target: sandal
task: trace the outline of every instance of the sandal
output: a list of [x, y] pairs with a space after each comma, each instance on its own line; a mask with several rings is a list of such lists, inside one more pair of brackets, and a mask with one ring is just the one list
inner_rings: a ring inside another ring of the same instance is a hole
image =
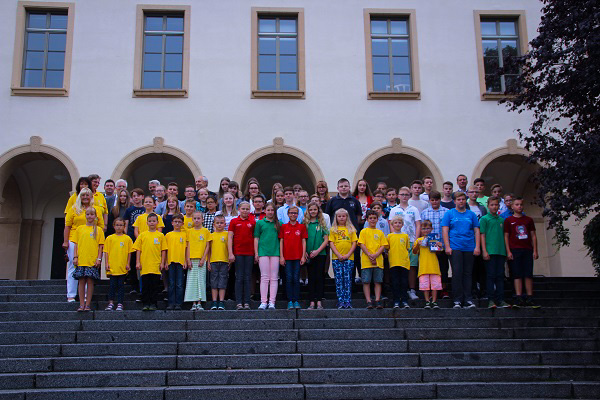
[[237, 310], [243, 310], [243, 308], [244, 308], [242, 304], [237, 304], [236, 309]]
[[107, 307], [106, 306], [105, 311], [112, 311], [114, 307], [114, 304], [113, 303], [109, 303]]
[[77, 310], [77, 312], [81, 312], [85, 311], [85, 307], [83, 306], [79, 306]]
[[245, 304], [244, 306], [244, 310], [251, 310], [251, 308], [249, 304]]

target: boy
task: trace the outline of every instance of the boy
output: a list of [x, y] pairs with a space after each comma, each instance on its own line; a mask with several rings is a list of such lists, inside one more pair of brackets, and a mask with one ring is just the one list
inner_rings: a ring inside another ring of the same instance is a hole
[[389, 218], [389, 211], [397, 205], [397, 198], [398, 198], [396, 189], [394, 188], [388, 188], [386, 192], [386, 204], [383, 210], [385, 218]]
[[337, 184], [338, 195], [331, 198], [328, 202], [325, 211], [325, 213], [329, 215], [330, 221], [334, 221], [335, 217], [335, 212], [339, 209], [343, 208], [348, 212], [350, 220], [354, 227], [358, 228], [358, 219], [362, 216], [361, 203], [353, 196], [351, 196], [350, 189], [350, 182], [345, 178], [341, 178]]
[[379, 216], [374, 210], [367, 210], [366, 215], [368, 226], [360, 232], [358, 243], [362, 250], [361, 257], [361, 277], [363, 285], [363, 290], [367, 304], [367, 309], [373, 309], [373, 304], [371, 303], [370, 284], [373, 280], [375, 287], [375, 304], [377, 309], [382, 309], [381, 297], [383, 277], [383, 258], [382, 254], [385, 248], [388, 244], [386, 237], [382, 231], [376, 228]]
[[166, 261], [166, 251], [167, 247], [164, 235], [157, 230], [158, 220], [159, 216], [154, 213], [150, 213], [147, 217], [148, 230], [140, 233], [135, 242], [133, 248], [136, 252], [136, 269], [140, 271], [142, 284], [142, 303], [144, 304], [143, 311], [157, 311], [157, 297], [160, 285], [161, 267]]
[[218, 202], [216, 196], [209, 195], [206, 200], [206, 204], [207, 210], [204, 214], [203, 226], [208, 229], [212, 233], [214, 230], [213, 226], [215, 217], [217, 210], [217, 206]]
[[[124, 215], [125, 225], [125, 232], [134, 242], [136, 238], [133, 226], [137, 218], [145, 212], [145, 209], [142, 204], [144, 197], [144, 192], [141, 188], [136, 188], [131, 191], [132, 206], [127, 208]], [[130, 294], [136, 294], [139, 287], [139, 283], [138, 274], [136, 268], [136, 254], [135, 251], [130, 259], [130, 269], [128, 275], [129, 284], [131, 285], [132, 289]]]
[[478, 200], [479, 198], [479, 189], [473, 185], [468, 188], [467, 194], [468, 200], [466, 208], [474, 212], [479, 220], [480, 218], [487, 214], [487, 210], [486, 210], [485, 206], [481, 205]]
[[[534, 260], [538, 260], [538, 252], [536, 230], [533, 220], [529, 217], [524, 215], [523, 210], [523, 201], [522, 197], [516, 197], [513, 201], [512, 205], [513, 215], [505, 219], [504, 224], [504, 238], [507, 255], [507, 259], [511, 261], [509, 264], [514, 282], [515, 292], [518, 299], [513, 306], [517, 308], [522, 307], [540, 308], [532, 301], [533, 291], [533, 268]], [[523, 295], [522, 281], [525, 285], [526, 295]]]
[[487, 292], [489, 299], [488, 308], [495, 308], [498, 306], [505, 308], [511, 307], [504, 300], [504, 284], [505, 272], [506, 250], [504, 242], [504, 219], [498, 215], [499, 203], [499, 198], [493, 196], [488, 198], [488, 207], [489, 213], [484, 216], [480, 219], [480, 229], [482, 253], [486, 268], [487, 282]]
[[[483, 299], [486, 297], [485, 287], [487, 283], [486, 274], [486, 270], [483, 258], [480, 253], [480, 255], [474, 257], [474, 261], [472, 275], [472, 292], [478, 295], [476, 296]], [[487, 209], [478, 202], [479, 190], [474, 184], [468, 188], [467, 197], [468, 195], [467, 209], [475, 213], [479, 221], [483, 216], [487, 214]]]
[[501, 215], [507, 209], [503, 198], [503, 188], [501, 185], [497, 184], [493, 184], [491, 187], [491, 195], [495, 197], [499, 198], [499, 209], [498, 214]]
[[379, 181], [376, 186], [376, 190], [382, 191], [384, 194], [387, 191], [388, 187], [386, 183], [382, 181]]
[[197, 208], [196, 206], [197, 202], [193, 199], [188, 199], [185, 201], [184, 210], [185, 214], [183, 217], [183, 222], [182, 229], [185, 233], [188, 229], [192, 229], [194, 225], [193, 222], [193, 215]]
[[229, 264], [228, 241], [228, 232], [224, 230], [225, 226], [225, 217], [222, 215], [216, 215], [214, 218], [214, 231], [210, 237], [210, 253], [208, 265], [208, 271], [210, 271], [210, 277], [212, 297], [212, 305], [211, 310], [225, 310], [224, 299], [228, 281]]
[[257, 221], [263, 219], [266, 215], [264, 211], [265, 201], [263, 196], [259, 194], [253, 197], [252, 201], [254, 210], [252, 211], [251, 215], [253, 215], [255, 220]]
[[302, 189], [298, 193], [297, 201], [297, 205], [302, 211], [304, 215], [306, 213], [307, 205], [309, 200], [309, 196], [307, 191]]
[[380, 190], [376, 190], [373, 194], [373, 199], [374, 203], [376, 201], [381, 203], [383, 208], [383, 205], [385, 201], [385, 196], [384, 192]]
[[[284, 196], [285, 202], [282, 206], [277, 209], [277, 217], [281, 224], [289, 223], [288, 210], [290, 206], [295, 206], [294, 201], [294, 187], [289, 186], [284, 188]], [[304, 213], [302, 209], [299, 209], [298, 223], [302, 223]]]
[[[419, 287], [424, 293], [426, 303], [424, 309], [438, 309], [437, 298], [437, 291], [442, 289], [441, 275], [436, 252], [442, 251], [437, 245], [430, 243], [429, 235], [432, 230], [432, 222], [424, 219], [421, 226], [422, 235], [414, 244], [412, 254], [419, 254]], [[436, 246], [436, 250], [430, 250], [432, 245]]]
[[388, 252], [389, 263], [391, 272], [392, 282], [392, 287], [394, 302], [394, 308], [400, 308], [401, 303], [403, 308], [410, 308], [408, 302], [408, 281], [410, 266], [409, 249], [410, 251], [410, 239], [407, 234], [401, 232], [404, 222], [401, 215], [397, 215], [391, 221], [391, 226], [392, 232], [387, 237], [389, 251]]
[[449, 181], [447, 181], [443, 183], [443, 196], [441, 200], [441, 206], [446, 208], [449, 209], [455, 208], [455, 204], [453, 198], [453, 183]]
[[428, 202], [420, 199], [420, 195], [423, 190], [423, 184], [421, 180], [416, 180], [412, 182], [410, 192], [411, 190], [411, 197], [408, 204], [417, 208], [421, 212], [425, 210], [429, 206]]
[[[421, 215], [421, 219], [431, 221], [432, 225], [432, 233], [435, 234], [438, 240], [442, 239], [441, 221], [443, 217], [448, 210], [447, 208], [441, 206], [441, 194], [435, 190], [431, 190], [429, 197], [430, 207], [425, 210]], [[437, 256], [442, 278], [442, 298], [449, 298], [446, 288], [448, 281], [449, 260], [447, 254], [444, 252], [436, 252]]]
[[[377, 201], [373, 201], [371, 204], [371, 209], [377, 213], [378, 218], [376, 228], [380, 230], [387, 236], [390, 232], [390, 228], [386, 218], [383, 215], [383, 208], [381, 203]], [[369, 226], [368, 220], [364, 222], [363, 229]]]
[[[178, 184], [175, 182], [170, 182], [167, 187], [167, 195], [165, 200], [159, 203], [156, 207], [155, 212], [159, 215], [163, 215], [167, 205], [167, 199], [171, 196], [178, 197]], [[183, 210], [185, 205], [185, 201], [181, 201], [179, 202], [180, 210]]]
[[481, 206], [486, 207], [487, 207], [487, 202], [488, 198], [489, 197], [484, 195], [485, 187], [485, 180], [482, 178], [478, 178], [474, 180], [474, 186], [477, 188], [478, 192], [477, 201]]
[[422, 181], [423, 181], [423, 188], [424, 192], [420, 194], [420, 199], [428, 202], [429, 200], [429, 196], [433, 188], [433, 178], [430, 176], [425, 176]]
[[[506, 208], [504, 212], [499, 215], [505, 219], [506, 219], [514, 214], [512, 207], [513, 201], [515, 199], [515, 195], [513, 193], [509, 193], [504, 196], [504, 201]], [[525, 213], [522, 214], [525, 215]]]
[[184, 190], [185, 202], [192, 201], [194, 202], [195, 208], [196, 210], [200, 211], [200, 203], [196, 201], [196, 191], [195, 186], [191, 185], [187, 185]]
[[[175, 214], [172, 219], [173, 231], [165, 234], [167, 253], [167, 261], [163, 266], [163, 270], [168, 271], [168, 303], [167, 310], [180, 310], [183, 303], [184, 295], [184, 285], [183, 283], [184, 271], [187, 267], [186, 258], [187, 236], [185, 231], [182, 231], [182, 226], [184, 222], [184, 217], [180, 214]], [[187, 202], [186, 206], [192, 203]]]

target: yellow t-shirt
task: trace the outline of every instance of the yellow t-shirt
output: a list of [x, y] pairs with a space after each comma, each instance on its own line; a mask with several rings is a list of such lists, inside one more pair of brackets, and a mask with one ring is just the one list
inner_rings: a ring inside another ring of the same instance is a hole
[[189, 217], [185, 215], [184, 216], [184, 222], [182, 227], [182, 231], [186, 231], [193, 228], [194, 227], [193, 218], [194, 217]]
[[[133, 225], [134, 227], [138, 227], [139, 232], [140, 234], [146, 231], [148, 231], [147, 219], [149, 214], [145, 213], [138, 216]], [[161, 216], [157, 214], [158, 220], [157, 228], [162, 228], [164, 227], [164, 223]]]
[[[368, 227], [362, 230], [359, 237], [358, 244], [364, 244], [371, 253], [376, 252], [380, 247], [384, 247], [388, 245], [388, 243], [384, 233], [381, 230]], [[361, 268], [372, 268], [376, 267], [383, 268], [383, 256], [381, 253], [376, 259], [376, 265], [372, 264], [368, 256], [361, 250]]]
[[[94, 202], [94, 206], [99, 206], [102, 210], [102, 214], [108, 214], [108, 209], [105, 197], [102, 193], [96, 192], [93, 197]], [[69, 209], [75, 204], [77, 198], [77, 194], [75, 191], [70, 197], [65, 208], [64, 214], [68, 213]]]
[[424, 238], [425, 237], [421, 237], [416, 240], [414, 244], [413, 249], [419, 246], [419, 267], [418, 276], [429, 274], [437, 275], [441, 275], [439, 264], [437, 257], [435, 253], [430, 251], [428, 246], [423, 247], [419, 245]]
[[141, 275], [150, 274], [161, 274], [160, 267], [162, 259], [162, 251], [167, 249], [165, 237], [161, 232], [155, 231], [156, 232], [145, 231], [139, 235], [134, 244], [133, 249], [141, 251], [140, 260], [141, 268]]
[[110, 271], [107, 271], [107, 275], [114, 275], [112, 276], [124, 275], [128, 272], [126, 270], [128, 254], [133, 251], [133, 241], [128, 235], [122, 234], [123, 235], [112, 234], [106, 238], [103, 252], [107, 254], [107, 260], [110, 267]]
[[223, 231], [221, 232], [215, 232], [211, 233], [210, 237], [211, 245], [211, 251], [210, 262], [229, 262], [228, 249], [227, 245], [228, 239], [228, 231]]
[[182, 231], [178, 232], [172, 231], [165, 235], [167, 247], [167, 263], [178, 263], [185, 266], [186, 255], [187, 237], [186, 232]]
[[[85, 210], [83, 210], [78, 214], [73, 206], [68, 211], [65, 218], [65, 226], [71, 227], [69, 237], [69, 241], [74, 241], [75, 233], [78, 227], [86, 224]], [[104, 220], [102, 217], [102, 208], [98, 206], [92, 206], [96, 209], [97, 219], [97, 225], [102, 231], [104, 227]]]
[[410, 257], [409, 252], [411, 251], [410, 240], [408, 234], [404, 233], [390, 233], [387, 237], [389, 248], [388, 255], [390, 268], [396, 267], [400, 266], [406, 269], [410, 269]]
[[206, 247], [208, 243], [212, 240], [210, 231], [206, 228], [203, 227], [199, 229], [194, 228], [187, 230], [187, 238], [190, 256], [190, 259], [201, 259], [205, 252]]
[[98, 254], [99, 246], [104, 244], [105, 241], [104, 234], [101, 228], [97, 227], [96, 232], [96, 236], [94, 239], [94, 227], [92, 226], [83, 225], [78, 227], [73, 238], [73, 242], [77, 244], [77, 252], [76, 256], [78, 257], [77, 265], [81, 266], [92, 267], [96, 265]]
[[[347, 227], [338, 227], [337, 231], [332, 229], [329, 235], [329, 241], [334, 244], [339, 253], [343, 255], [348, 253], [352, 247], [352, 243], [358, 241], [357, 236], [355, 232], [350, 233], [349, 235]], [[334, 252], [332, 252], [332, 259], [336, 259], [338, 258]], [[354, 260], [354, 255], [352, 254], [348, 260]]]

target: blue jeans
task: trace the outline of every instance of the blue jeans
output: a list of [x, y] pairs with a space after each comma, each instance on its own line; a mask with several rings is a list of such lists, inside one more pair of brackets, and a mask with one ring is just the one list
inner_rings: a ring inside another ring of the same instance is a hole
[[299, 277], [300, 271], [300, 260], [286, 260], [285, 264], [286, 282], [286, 291], [288, 300], [294, 302], [299, 301], [300, 291]]
[[168, 290], [168, 299], [169, 305], [182, 305], [184, 297], [184, 292], [183, 281], [184, 273], [183, 266], [178, 263], [169, 263], [168, 277], [169, 281]]
[[122, 304], [124, 301], [124, 285], [125, 279], [127, 275], [124, 275], [110, 276], [110, 280], [109, 293], [108, 297], [110, 301], [114, 301], [115, 297], [115, 294], [117, 294], [117, 304]]
[[505, 267], [505, 263], [506, 257], [502, 255], [490, 255], [490, 260], [485, 261], [487, 273], [487, 293], [490, 300], [495, 300], [498, 304], [504, 301], [504, 289]]

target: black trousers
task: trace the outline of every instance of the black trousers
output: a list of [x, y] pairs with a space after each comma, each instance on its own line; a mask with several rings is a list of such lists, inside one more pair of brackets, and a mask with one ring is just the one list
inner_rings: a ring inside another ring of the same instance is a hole
[[309, 301], [320, 301], [324, 296], [324, 268], [327, 257], [327, 255], [319, 255], [310, 260], [307, 265], [308, 273], [308, 281]]
[[156, 305], [158, 298], [158, 294], [162, 287], [161, 282], [161, 276], [157, 274], [146, 274], [141, 276], [142, 284], [142, 291], [141, 300], [144, 305]]

